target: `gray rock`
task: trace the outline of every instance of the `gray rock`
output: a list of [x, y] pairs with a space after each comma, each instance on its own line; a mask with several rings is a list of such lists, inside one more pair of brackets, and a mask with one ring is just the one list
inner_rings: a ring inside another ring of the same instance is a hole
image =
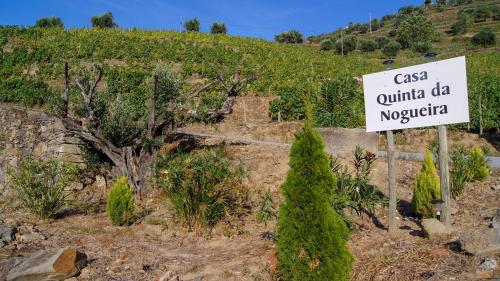
[[471, 254], [476, 255], [482, 256], [487, 255], [494, 255], [500, 253], [500, 229], [488, 228], [490, 229], [481, 229], [465, 232], [461, 234], [459, 240], [461, 247], [461, 249]]
[[11, 242], [15, 240], [15, 236], [16, 232], [15, 228], [6, 224], [3, 220], [0, 220], [0, 241], [4, 242]]
[[496, 191], [500, 191], [500, 185], [496, 185], [498, 186], [492, 186], [492, 189]]
[[479, 266], [479, 269], [482, 271], [490, 271], [496, 269], [498, 265], [496, 260], [492, 258], [485, 258], [487, 259], [483, 260]]
[[427, 237], [431, 240], [440, 240], [449, 238], [451, 234], [451, 230], [444, 225], [438, 220], [434, 218], [429, 218], [431, 219], [424, 219], [422, 220], [422, 224], [423, 230], [426, 236]]
[[9, 281], [51, 281], [64, 280], [72, 277], [78, 274], [82, 268], [87, 264], [87, 256], [83, 253], [71, 248], [59, 248], [61, 249], [56, 249], [40, 251], [36, 253], [11, 269], [8, 274], [6, 280]]

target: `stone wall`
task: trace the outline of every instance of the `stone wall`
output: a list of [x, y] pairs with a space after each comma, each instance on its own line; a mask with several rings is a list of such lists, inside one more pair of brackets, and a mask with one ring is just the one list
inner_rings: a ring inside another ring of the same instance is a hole
[[6, 170], [10, 167], [15, 167], [23, 158], [31, 156], [38, 159], [58, 158], [66, 161], [78, 163], [83, 163], [80, 148], [81, 141], [77, 138], [73, 137], [66, 133], [62, 122], [56, 118], [50, 116], [40, 110], [34, 109], [29, 109], [16, 105], [0, 103], [0, 187], [5, 186], [5, 180]]

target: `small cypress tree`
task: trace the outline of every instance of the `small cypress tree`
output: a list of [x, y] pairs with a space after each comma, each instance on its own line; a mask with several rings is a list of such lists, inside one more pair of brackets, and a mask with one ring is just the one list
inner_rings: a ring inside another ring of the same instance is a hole
[[113, 186], [108, 194], [106, 207], [106, 211], [111, 220], [114, 225], [129, 225], [133, 223], [134, 217], [134, 197], [132, 188], [128, 185], [128, 181], [127, 177], [120, 177], [117, 181]]
[[427, 150], [421, 171], [418, 173], [414, 183], [413, 192], [413, 196], [411, 204], [412, 211], [414, 215], [420, 218], [426, 218], [433, 217], [433, 207], [431, 201], [435, 199], [441, 199], [440, 190], [440, 180], [437, 174], [435, 165], [433, 161], [431, 156], [431, 152]]
[[487, 166], [487, 161], [486, 161], [484, 153], [480, 147], [474, 146], [468, 154], [467, 159], [467, 163], [471, 176], [471, 180], [477, 180], [482, 181], [487, 178], [489, 174], [489, 170]]
[[333, 194], [333, 189], [336, 185], [336, 179], [329, 167], [329, 159], [324, 150], [324, 144], [318, 132], [313, 129], [310, 112], [302, 131], [297, 134], [290, 155], [290, 167], [286, 180], [280, 187], [285, 201], [280, 205], [280, 211], [277, 229], [277, 249], [278, 269], [282, 280], [304, 281], [309, 280], [319, 281], [324, 280], [335, 281], [349, 280], [353, 258], [346, 244], [349, 237], [349, 231], [340, 215], [334, 211], [330, 204]]

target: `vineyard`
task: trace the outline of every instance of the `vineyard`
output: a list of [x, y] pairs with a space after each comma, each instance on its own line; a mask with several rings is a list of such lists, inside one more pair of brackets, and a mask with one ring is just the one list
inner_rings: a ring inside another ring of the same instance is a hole
[[[328, 93], [321, 90], [329, 87], [324, 82], [330, 80], [351, 84], [348, 80], [369, 73], [384, 70], [382, 54], [354, 52], [344, 57], [309, 45], [279, 44], [257, 39], [187, 32], [104, 29], [73, 29], [69, 30], [14, 27], [5, 26], [0, 28], [0, 78], [0, 101], [19, 102], [29, 105], [50, 103], [50, 93], [61, 91], [63, 67], [63, 61], [75, 66], [93, 63], [103, 63], [107, 92], [122, 95], [125, 100], [146, 101], [145, 93], [149, 86], [144, 84], [146, 76], [160, 63], [172, 64], [184, 81], [192, 82], [183, 84], [186, 89], [202, 81], [213, 79], [221, 68], [228, 73], [234, 72], [251, 73], [257, 77], [244, 88], [244, 95], [276, 96], [280, 99], [272, 102], [270, 115], [275, 120], [295, 120], [304, 118], [304, 105], [307, 99], [312, 101], [318, 110], [329, 107]], [[483, 128], [496, 129], [500, 127], [498, 118], [499, 112], [498, 79], [500, 56], [498, 52], [485, 50], [480, 52], [476, 49], [467, 49], [460, 52], [448, 51], [443, 47], [439, 47], [440, 59], [466, 54], [467, 56], [471, 111], [471, 128], [479, 128], [479, 111], [478, 100], [482, 99]], [[335, 100], [337, 112], [326, 119], [324, 114], [315, 114], [318, 126], [329, 125], [348, 127], [364, 127], [362, 92], [360, 85], [348, 86], [352, 91]], [[396, 61], [395, 67], [407, 66], [428, 61], [419, 54], [406, 51]], [[204, 100], [217, 104], [217, 94], [211, 93]], [[346, 115], [353, 116], [348, 121], [335, 118]], [[28, 91], [14, 89], [29, 88]]]

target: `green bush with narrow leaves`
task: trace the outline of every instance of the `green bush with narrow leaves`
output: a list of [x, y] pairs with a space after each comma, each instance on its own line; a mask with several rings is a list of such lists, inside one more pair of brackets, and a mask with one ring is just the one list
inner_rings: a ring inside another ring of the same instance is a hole
[[422, 218], [429, 218], [433, 217], [433, 209], [432, 200], [441, 199], [440, 188], [440, 180], [437, 174], [435, 165], [432, 159], [431, 152], [427, 149], [422, 168], [417, 175], [413, 185], [413, 196], [411, 204], [412, 213], [417, 217]]
[[470, 181], [472, 176], [469, 168], [467, 158], [467, 154], [463, 148], [459, 148], [451, 153], [450, 157], [452, 161], [451, 160], [451, 165], [449, 174], [450, 180], [450, 188], [451, 194], [455, 199], [462, 194], [464, 190], [466, 183]]
[[297, 281], [312, 280], [316, 281], [329, 280], [343, 281], [349, 280], [353, 258], [347, 246], [349, 231], [342, 218], [330, 205], [332, 199], [335, 195], [333, 189], [336, 185], [336, 179], [329, 167], [329, 159], [324, 150], [324, 144], [320, 135], [312, 126], [312, 121], [310, 116], [306, 121], [304, 127], [296, 136], [290, 154], [290, 168], [285, 181], [280, 188], [283, 198], [283, 202], [280, 206], [279, 217], [277, 227], [277, 251], [278, 269], [280, 280]]
[[197, 152], [188, 153], [183, 151], [179, 151], [171, 154], [167, 153], [159, 155], [157, 162], [157, 176], [159, 180], [159, 186], [164, 190], [173, 206], [179, 220], [190, 228], [199, 229], [203, 227], [211, 228], [224, 217], [238, 213], [247, 191], [242, 184], [242, 179], [244, 172], [241, 165], [233, 166], [224, 149], [220, 147], [215, 149], [207, 149]]
[[135, 218], [134, 213], [135, 206], [134, 205], [134, 194], [133, 189], [129, 186], [127, 177], [120, 177], [112, 187], [107, 196], [106, 212], [109, 217], [114, 225], [124, 226], [129, 225], [133, 223]]
[[467, 156], [467, 161], [472, 180], [477, 180], [481, 181], [486, 180], [489, 174], [489, 170], [485, 156], [483, 151], [479, 146], [474, 146], [470, 151]]
[[31, 211], [35, 215], [41, 218], [48, 218], [54, 216], [59, 209], [64, 205], [67, 193], [64, 191], [68, 184], [76, 179], [78, 169], [73, 165], [57, 160], [49, 160], [43, 161], [31, 159], [23, 159], [18, 170], [12, 170], [8, 172], [9, 183], [17, 190], [18, 197], [21, 201], [23, 206]]

